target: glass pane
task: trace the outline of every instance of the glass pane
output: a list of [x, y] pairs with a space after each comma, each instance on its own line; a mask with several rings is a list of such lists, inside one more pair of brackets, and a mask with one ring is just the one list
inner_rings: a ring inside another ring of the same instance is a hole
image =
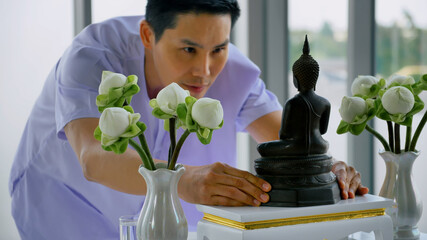
[[96, 23], [97, 22], [103, 21], [110, 18], [118, 16], [143, 15], [145, 14], [145, 8], [147, 1], [145, 0], [123, 0], [119, 1], [115, 0], [92, 0], [92, 22]]
[[340, 160], [346, 161], [347, 157], [347, 135], [337, 135], [336, 130], [341, 119], [338, 110], [340, 106], [342, 97], [346, 95], [347, 87], [347, 67], [346, 52], [348, 21], [348, 2], [340, 0], [326, 0], [322, 1], [306, 0], [289, 0], [289, 24], [290, 58], [289, 81], [290, 97], [294, 96], [297, 92], [292, 81], [292, 65], [301, 55], [305, 35], [308, 35], [312, 57], [316, 59], [320, 66], [320, 73], [316, 88], [316, 93], [321, 96], [327, 98], [331, 104], [331, 113], [329, 123], [328, 132], [323, 136], [330, 144], [329, 151], [332, 156]]
[[[376, 73], [387, 79], [391, 74], [412, 75], [415, 79], [419, 79], [420, 75], [427, 73], [427, 15], [424, 13], [427, 8], [427, 2], [424, 0], [408, 0], [404, 1], [394, 0], [377, 0], [376, 3]], [[427, 176], [424, 170], [427, 168], [426, 153], [423, 153], [414, 164], [413, 175], [422, 196], [422, 199], [427, 200], [427, 191], [423, 188], [421, 184], [427, 181]], [[375, 166], [375, 188], [378, 194], [385, 175], [385, 166], [383, 161], [376, 153]], [[375, 120], [375, 128], [388, 140], [387, 127], [385, 122], [381, 120]], [[427, 208], [424, 208], [424, 212], [418, 226], [420, 231], [427, 232]], [[424, 130], [417, 143], [417, 149], [423, 150], [427, 143], [426, 130]], [[413, 133], [425, 110], [413, 117]], [[401, 147], [405, 146], [406, 127], [401, 127]], [[383, 149], [382, 145], [376, 140], [374, 149]], [[420, 96], [426, 104], [427, 95], [424, 91]]]

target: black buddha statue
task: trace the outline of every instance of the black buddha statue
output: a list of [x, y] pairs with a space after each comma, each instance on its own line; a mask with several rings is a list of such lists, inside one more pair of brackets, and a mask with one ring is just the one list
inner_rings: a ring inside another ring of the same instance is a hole
[[328, 125], [330, 110], [330, 104], [328, 100], [318, 95], [314, 92], [319, 73], [319, 65], [309, 54], [310, 50], [306, 35], [302, 56], [293, 64], [293, 82], [299, 93], [286, 102], [283, 110], [282, 123], [279, 134], [280, 140], [272, 141], [259, 144], [257, 149], [262, 158], [255, 160], [255, 169], [259, 177], [268, 181], [273, 186], [270, 195], [270, 202], [263, 205], [272, 206], [310, 206], [336, 203], [340, 200], [339, 190], [335, 175], [331, 172], [332, 166], [332, 157], [327, 154], [328, 142], [322, 138], [322, 134], [326, 133]]
[[288, 100], [283, 108], [282, 125], [279, 134], [280, 140], [263, 143], [258, 146], [258, 150], [261, 156], [265, 157], [286, 155], [286, 156], [322, 154], [326, 153], [328, 149], [328, 142], [323, 139], [321, 135], [327, 132], [330, 110], [330, 105], [329, 101], [319, 96], [314, 92], [319, 72], [319, 65], [309, 54], [310, 49], [306, 38], [303, 50], [303, 54], [294, 64], [292, 69], [294, 77], [293, 81], [295, 86], [299, 92], [296, 96]]

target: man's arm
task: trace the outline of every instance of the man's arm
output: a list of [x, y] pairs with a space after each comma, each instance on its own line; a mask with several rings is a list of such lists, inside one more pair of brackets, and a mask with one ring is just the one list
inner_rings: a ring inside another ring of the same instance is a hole
[[[134, 194], [146, 194], [146, 187], [144, 179], [137, 171], [141, 162], [138, 154], [133, 149], [128, 148], [125, 153], [118, 155], [114, 153], [103, 150], [100, 143], [93, 137], [93, 133], [98, 124], [99, 119], [93, 118], [83, 118], [74, 120], [67, 124], [64, 129], [69, 142], [76, 154], [81, 165], [84, 175], [89, 181], [93, 181], [119, 191]], [[234, 206], [251, 205], [258, 206], [262, 202], [268, 201], [268, 196], [264, 193], [270, 190], [271, 186], [265, 181], [254, 176], [248, 172], [242, 171], [221, 163], [215, 163], [210, 165], [198, 166], [186, 166], [186, 171], [179, 181], [178, 190], [179, 196], [186, 201], [192, 203], [212, 205], [221, 205]], [[162, 160], [154, 159], [155, 163]]]
[[260, 143], [279, 139], [279, 134], [281, 123], [282, 111], [276, 111], [265, 115], [257, 119], [250, 124], [246, 129], [255, 140], [258, 143]]
[[116, 190], [132, 194], [146, 194], [146, 186], [144, 180], [138, 172], [139, 165], [142, 163], [137, 152], [132, 149], [128, 148], [125, 153], [119, 155], [102, 149], [100, 142], [94, 138], [93, 133], [98, 125], [99, 119], [95, 118], [84, 118], [71, 121], [64, 128], [65, 133], [70, 144], [77, 156], [83, 172], [87, 180], [96, 182]]
[[[338, 183], [341, 190], [341, 197], [344, 199], [350, 198], [354, 198], [356, 193], [362, 195], [368, 193], [369, 189], [361, 184], [361, 178], [360, 173], [355, 170], [353, 166], [348, 166], [345, 162], [341, 161], [334, 161], [334, 165], [332, 170], [337, 177]], [[279, 139], [279, 133], [281, 125], [281, 119], [282, 111], [276, 111], [263, 116], [259, 118], [250, 124], [246, 129], [251, 135], [258, 143]]]

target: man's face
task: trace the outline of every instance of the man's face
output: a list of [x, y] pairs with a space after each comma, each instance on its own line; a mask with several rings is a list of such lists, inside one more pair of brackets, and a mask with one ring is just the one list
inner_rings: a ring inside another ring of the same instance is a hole
[[[147, 84], [150, 91], [155, 94], [164, 87], [173, 82], [175, 82], [185, 89], [190, 91], [191, 95], [197, 98], [203, 97], [206, 93], [208, 89], [214, 82], [218, 75], [222, 70], [228, 58], [228, 46], [231, 27], [231, 20], [230, 15], [198, 14], [191, 13], [177, 16], [177, 21], [175, 29], [166, 29], [161, 37], [159, 41], [151, 43], [151, 49], [147, 49], [146, 54], [146, 72]], [[151, 65], [148, 61], [152, 61]]]

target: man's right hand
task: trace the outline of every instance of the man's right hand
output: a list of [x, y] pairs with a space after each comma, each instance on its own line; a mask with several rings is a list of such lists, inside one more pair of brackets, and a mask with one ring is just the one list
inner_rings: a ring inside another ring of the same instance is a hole
[[271, 185], [264, 180], [259, 178], [248, 172], [237, 169], [222, 163], [218, 162], [210, 165], [200, 166], [186, 166], [186, 171], [180, 180], [178, 187], [178, 193], [182, 199], [190, 203], [210, 205], [235, 206], [241, 206], [246, 205], [259, 206], [261, 202], [266, 203], [269, 199], [267, 192], [271, 190]]

